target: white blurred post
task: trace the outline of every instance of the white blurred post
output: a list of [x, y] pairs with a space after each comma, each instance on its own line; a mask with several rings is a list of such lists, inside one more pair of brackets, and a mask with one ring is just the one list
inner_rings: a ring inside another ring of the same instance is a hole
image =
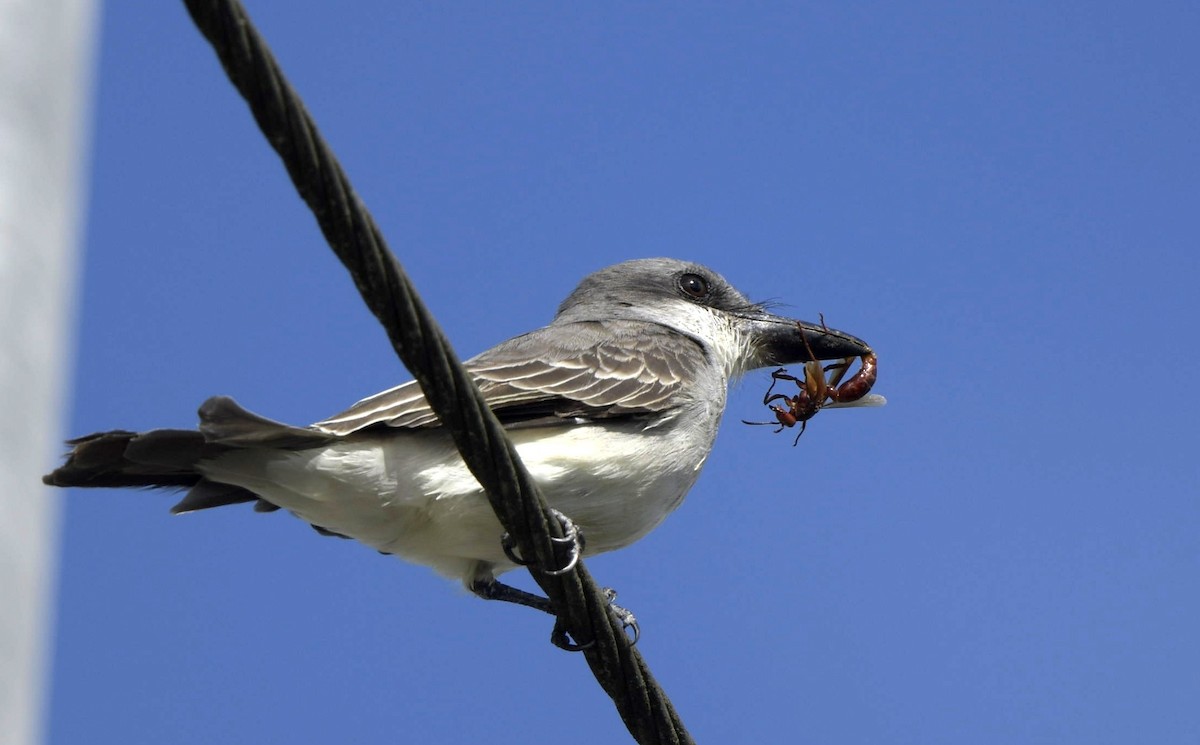
[[69, 354], [69, 325], [72, 318], [84, 176], [85, 118], [89, 108], [94, 24], [97, 5], [93, 0], [0, 0], [0, 449], [0, 745], [32, 745], [43, 739], [58, 535], [59, 501], [39, 480], [60, 450]]

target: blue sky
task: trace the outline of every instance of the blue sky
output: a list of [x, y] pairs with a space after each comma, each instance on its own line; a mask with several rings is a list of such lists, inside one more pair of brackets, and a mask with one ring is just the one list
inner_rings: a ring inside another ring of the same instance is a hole
[[[1200, 484], [1195, 429], [1197, 207], [1200, 190], [1200, 11], [1191, 3], [641, 4], [460, 4], [263, 2], [249, 9], [430, 306], [464, 357], [548, 321], [557, 304], [588, 271], [632, 257], [667, 255], [710, 264], [754, 298], [781, 301], [784, 312], [856, 333], [877, 348], [886, 409], [822, 412], [799, 443], [738, 420], [762, 418], [763, 371], [735, 386], [715, 451], [683, 507], [641, 543], [588, 564], [642, 620], [641, 649], [698, 742], [1194, 743], [1200, 732]], [[550, 621], [534, 611], [486, 604], [427, 571], [315, 533], [295, 519], [237, 508], [172, 518], [164, 493], [80, 491], [67, 494], [49, 718], [50, 743], [372, 742], [625, 741], [624, 727], [580, 659], [549, 645]], [[191, 425], [204, 398], [222, 393], [271, 418], [306, 424], [407, 377], [180, 3], [110, 3], [103, 7], [70, 433]]]

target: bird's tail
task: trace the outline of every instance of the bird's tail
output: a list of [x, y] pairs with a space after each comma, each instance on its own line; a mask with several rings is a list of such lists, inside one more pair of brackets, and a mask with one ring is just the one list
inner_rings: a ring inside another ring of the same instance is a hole
[[70, 449], [64, 464], [42, 479], [48, 485], [66, 487], [137, 487], [189, 489], [188, 494], [171, 511], [184, 512], [249, 501], [260, 501], [261, 509], [276, 509], [262, 502], [258, 496], [242, 488], [207, 480], [199, 469], [198, 464], [234, 449], [256, 448], [275, 449], [300, 449], [324, 444], [333, 438], [317, 431], [280, 424], [248, 412], [228, 397], [213, 397], [200, 408], [200, 430], [161, 429], [138, 433], [124, 430], [100, 432], [68, 441]]
[[68, 441], [70, 449], [64, 464], [43, 478], [45, 484], [63, 487], [192, 487], [201, 477], [195, 466], [202, 457], [215, 455], [228, 448], [208, 448], [200, 431], [164, 429], [140, 433], [122, 430], [95, 433]]

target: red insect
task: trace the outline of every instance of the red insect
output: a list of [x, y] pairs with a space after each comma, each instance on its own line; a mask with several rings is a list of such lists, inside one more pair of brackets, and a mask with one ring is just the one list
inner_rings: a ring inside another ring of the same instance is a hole
[[857, 401], [865, 397], [869, 393], [877, 379], [877, 356], [873, 353], [869, 353], [861, 357], [861, 366], [859, 371], [847, 381], [839, 386], [839, 382], [852, 363], [852, 358], [846, 358], [839, 363], [825, 368], [826, 371], [831, 370], [836, 371], [828, 378], [826, 393], [829, 400], [838, 403], [847, 403]]
[[[825, 367], [816, 361], [805, 362], [805, 373], [803, 379], [789, 374], [784, 367], [772, 372], [772, 383], [764, 396], [763, 403], [769, 407], [776, 417], [776, 422], [742, 422], [753, 425], [778, 425], [776, 433], [800, 423], [800, 430], [793, 444], [795, 447], [806, 428], [806, 424], [827, 402], [848, 403], [860, 400], [868, 394], [877, 379], [877, 359], [874, 352], [861, 356], [861, 366], [858, 372], [845, 382], [840, 382], [853, 362], [853, 358], [845, 358]], [[783, 394], [771, 394], [775, 385], [780, 380], [795, 382], [800, 390], [795, 396], [790, 397]], [[773, 405], [773, 401], [782, 401], [784, 405]]]
[[[811, 419], [820, 409], [824, 401], [824, 395], [818, 390], [825, 381], [824, 372], [818, 363], [808, 362], [805, 366], [805, 379], [788, 374], [784, 367], [772, 372], [772, 383], [765, 395], [763, 401], [775, 414], [777, 422], [756, 422], [741, 420], [747, 425], [779, 425], [775, 432], [782, 432], [785, 427], [791, 427], [799, 423], [801, 428], [793, 444], [797, 444], [806, 427], [807, 420]], [[801, 391], [795, 396], [790, 398], [784, 394], [771, 394], [775, 384], [781, 380], [795, 381]], [[781, 399], [786, 407], [770, 404]], [[811, 370], [812, 365], [816, 365], [816, 376]]]

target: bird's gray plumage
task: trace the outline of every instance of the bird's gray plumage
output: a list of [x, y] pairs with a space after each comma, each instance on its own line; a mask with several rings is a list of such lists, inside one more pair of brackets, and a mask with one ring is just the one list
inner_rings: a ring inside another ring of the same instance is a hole
[[[577, 419], [591, 420], [656, 414], [678, 405], [677, 394], [706, 364], [704, 349], [692, 339], [666, 328], [635, 321], [578, 321], [550, 326], [510, 340], [464, 363], [486, 400], [502, 423], [508, 426], [540, 426], [564, 424]], [[415, 381], [410, 382], [362, 400], [344, 412], [312, 425], [316, 430], [342, 436], [377, 425], [399, 428], [435, 427], [438, 422]]]

